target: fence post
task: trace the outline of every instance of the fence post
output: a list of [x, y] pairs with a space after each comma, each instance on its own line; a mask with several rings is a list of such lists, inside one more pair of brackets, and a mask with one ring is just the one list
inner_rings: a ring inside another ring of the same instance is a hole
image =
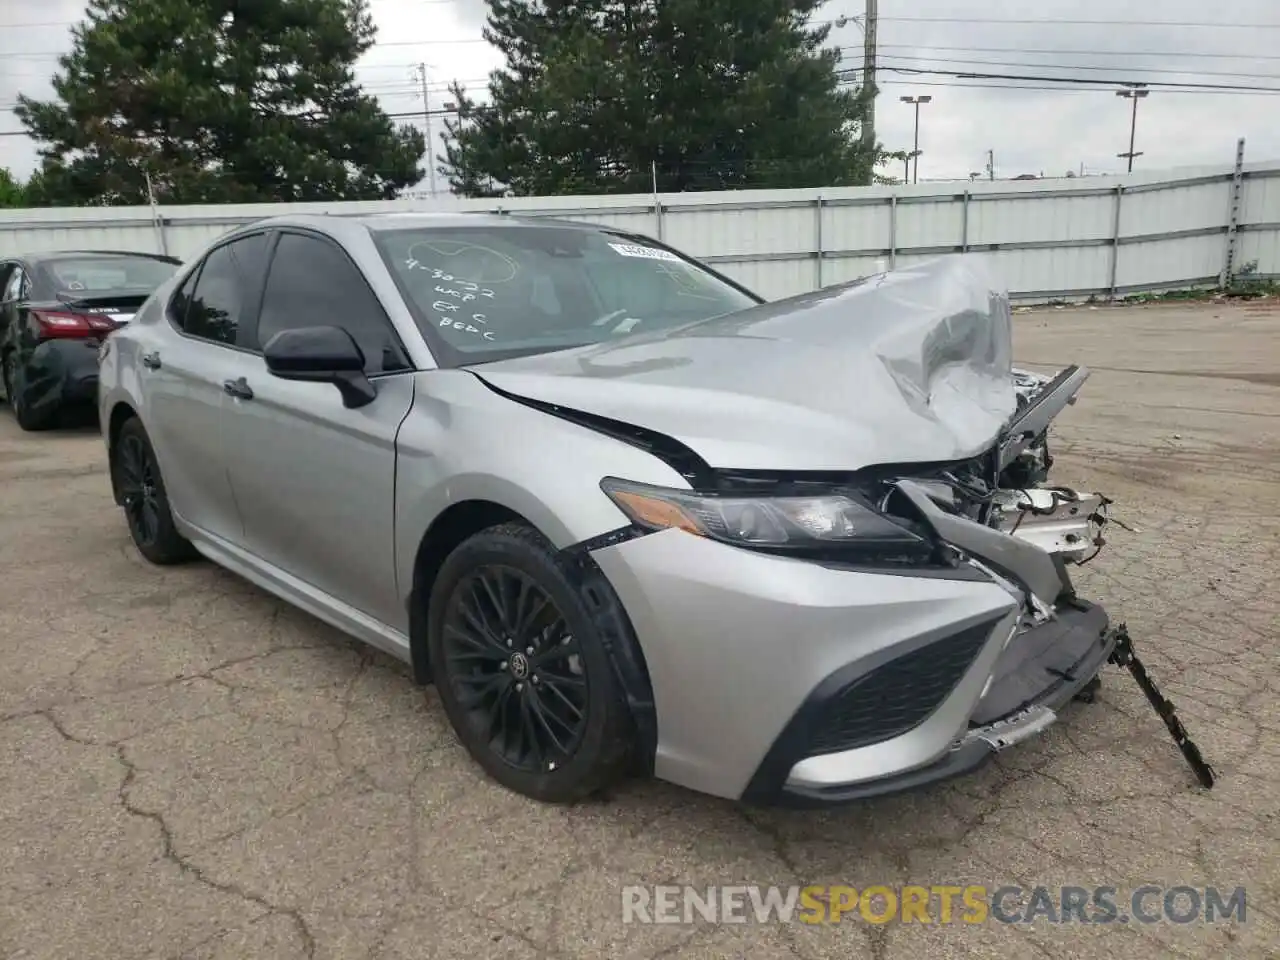
[[962, 222], [962, 228], [961, 249], [963, 253], [968, 251], [970, 191], [966, 190], [963, 195]]
[[815, 198], [815, 276], [816, 282], [815, 289], [822, 290], [824, 283], [824, 249], [823, 222], [824, 202], [820, 192]]
[[1244, 149], [1245, 149], [1245, 138], [1238, 139], [1234, 171], [1230, 189], [1228, 220], [1223, 265], [1219, 276], [1218, 285], [1220, 289], [1225, 288], [1234, 276], [1235, 270], [1235, 259], [1242, 191]]
[[889, 269], [892, 270], [896, 268], [896, 256], [897, 250], [896, 225], [897, 196], [894, 193], [890, 198], [889, 248]]
[[655, 194], [653, 199], [657, 231], [657, 239], [661, 242], [665, 240], [664, 215], [664, 211], [662, 203], [659, 197]]
[[1121, 211], [1124, 185], [1118, 184], [1115, 189], [1115, 199], [1113, 215], [1112, 246], [1112, 252], [1109, 270], [1109, 299], [1114, 300], [1117, 294], [1118, 265], [1120, 250]]

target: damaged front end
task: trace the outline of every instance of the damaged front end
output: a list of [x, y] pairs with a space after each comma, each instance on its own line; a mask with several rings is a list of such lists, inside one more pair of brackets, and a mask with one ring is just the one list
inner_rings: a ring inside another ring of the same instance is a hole
[[[687, 487], [656, 488], [607, 477], [600, 486], [638, 530], [648, 533], [675, 527], [752, 552], [809, 560], [828, 571], [993, 582], [1013, 599], [1012, 626], [973, 711], [939, 738], [944, 744], [958, 728], [952, 755], [998, 750], [1044, 728], [1069, 700], [1092, 695], [1099, 669], [1109, 661], [1135, 669], [1127, 633], [1101, 607], [1077, 596], [1068, 568], [1091, 561], [1103, 547], [1110, 501], [1102, 494], [1052, 485], [1049, 428], [1054, 418], [1075, 400], [1090, 371], [1074, 365], [1049, 376], [1016, 369], [1012, 361], [1012, 321], [1008, 297], [991, 283], [979, 259], [952, 257], [669, 330], [480, 366], [474, 374], [499, 395], [647, 451], [670, 467]], [[1143, 686], [1205, 785], [1213, 778], [1163, 699]], [[953, 755], [938, 763], [964, 767]]]
[[997, 752], [1044, 730], [1071, 699], [1092, 700], [1099, 683], [1099, 670], [1107, 661], [1129, 670], [1160, 717], [1203, 787], [1211, 788], [1216, 777], [1135, 654], [1125, 624], [1112, 625], [1104, 608], [1077, 596], [1068, 567], [1090, 562], [1104, 548], [1111, 501], [1102, 494], [1049, 485], [1048, 425], [1075, 396], [1089, 374], [1085, 368], [1071, 367], [1051, 379], [1030, 375], [1019, 384], [1019, 411], [990, 451], [982, 458], [917, 475], [879, 470], [880, 506], [885, 512], [930, 530], [951, 563], [979, 568], [1019, 600], [1021, 614], [970, 718], [969, 729], [952, 747], [958, 753], [983, 748]]
[[[1103, 607], [1076, 594], [1069, 568], [1091, 562], [1105, 546], [1111, 501], [1103, 494], [1051, 484], [1048, 427], [1054, 416], [1074, 400], [1089, 371], [1072, 366], [1055, 377], [1036, 377], [1019, 385], [1019, 410], [989, 450], [966, 461], [939, 464], [879, 465], [842, 476], [806, 476], [708, 469], [694, 482], [701, 489], [727, 496], [746, 494], [770, 496], [841, 494], [866, 502], [931, 545], [930, 553], [881, 554], [871, 562], [882, 571], [898, 566], [945, 577], [981, 577], [996, 582], [1016, 601], [1017, 617], [963, 731], [953, 743], [948, 755], [902, 779], [925, 781], [970, 769], [985, 757], [1041, 733], [1072, 700], [1091, 701], [1100, 685], [1099, 672], [1109, 662], [1129, 670], [1166, 726], [1202, 786], [1212, 787], [1215, 775], [1135, 655], [1125, 624], [1113, 624]], [[835, 564], [857, 562], [837, 550], [811, 558]]]

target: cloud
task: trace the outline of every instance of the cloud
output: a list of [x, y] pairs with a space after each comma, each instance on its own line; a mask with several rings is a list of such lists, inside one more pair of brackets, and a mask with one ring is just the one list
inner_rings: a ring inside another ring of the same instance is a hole
[[[1208, 5], [1191, 0], [1040, 0], [1035, 5], [1015, 0], [884, 0], [881, 5], [877, 134], [887, 149], [911, 149], [913, 110], [897, 98], [910, 94], [930, 94], [934, 100], [921, 108], [921, 179], [962, 178], [985, 167], [988, 149], [994, 152], [999, 177], [1026, 173], [1119, 172], [1125, 165], [1116, 155], [1128, 148], [1130, 105], [1113, 94], [1120, 81], [1256, 85], [1280, 89], [1280, 4], [1275, 0], [1231, 0], [1230, 4]], [[441, 109], [448, 80], [481, 81], [501, 60], [479, 37], [487, 7], [483, 0], [371, 0], [381, 42], [362, 61], [357, 75], [392, 114], [421, 114], [421, 90], [412, 73], [415, 63], [427, 63], [432, 107]], [[1280, 96], [1237, 93], [1183, 93], [1154, 88], [1137, 110], [1137, 169], [1232, 163], [1237, 137], [1247, 137], [1247, 159], [1280, 159], [1280, 126], [1274, 123]], [[18, 92], [47, 96], [55, 53], [69, 46], [68, 24], [83, 13], [83, 0], [0, 0], [0, 105], [10, 108]], [[1011, 82], [893, 72], [909, 67], [926, 70], [1091, 78], [1113, 81], [1090, 90], [1004, 88]], [[35, 147], [23, 137], [0, 137], [0, 163], [25, 176], [36, 163]], [[862, 65], [862, 33], [853, 20], [833, 32], [830, 42], [841, 46], [850, 69]], [[864, 0], [831, 0], [818, 15], [822, 19], [861, 16]], [[1216, 26], [1160, 26], [1158, 22], [1211, 24]], [[0, 130], [20, 129], [11, 114]], [[1233, 24], [1266, 24], [1267, 28], [1233, 28]], [[432, 118], [437, 144], [443, 126]]]

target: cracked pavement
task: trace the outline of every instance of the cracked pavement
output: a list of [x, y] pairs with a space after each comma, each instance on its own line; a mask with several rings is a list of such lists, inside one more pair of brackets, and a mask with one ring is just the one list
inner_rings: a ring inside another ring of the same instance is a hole
[[[753, 811], [654, 782], [630, 783], [607, 799], [568, 809], [527, 803], [485, 780], [454, 741], [432, 690], [413, 686], [407, 669], [209, 564], [154, 569], [138, 556], [109, 494], [103, 445], [90, 427], [27, 436], [0, 413], [0, 851], [0, 958], [55, 958], [559, 958], [861, 958], [1274, 957], [1280, 938], [1280, 659], [1275, 585], [1280, 527], [1280, 309], [1249, 305], [1038, 310], [1016, 316], [1017, 358], [1037, 370], [1079, 361], [1095, 369], [1078, 402], [1057, 421], [1055, 480], [1101, 490], [1116, 500], [1106, 551], [1076, 575], [1082, 591], [1128, 622], [1138, 650], [1221, 778], [1212, 793], [1201, 791], [1132, 680], [1108, 666], [1098, 703], [1075, 705], [1045, 736], [1012, 749], [974, 776], [920, 792], [825, 812]], [[855, 918], [838, 925], [622, 925], [622, 885], [669, 883], [1111, 885], [1125, 891], [1145, 883], [1248, 888], [1248, 922], [1186, 925], [872, 925]]]

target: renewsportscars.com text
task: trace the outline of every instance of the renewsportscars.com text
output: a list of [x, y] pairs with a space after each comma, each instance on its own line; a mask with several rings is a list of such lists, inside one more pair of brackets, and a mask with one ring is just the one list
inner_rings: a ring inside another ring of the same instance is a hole
[[1022, 887], [1018, 886], [946, 885], [893, 887], [877, 885], [860, 888], [839, 885], [782, 887], [749, 885], [703, 887], [662, 885], [623, 887], [622, 896], [623, 923], [691, 924], [696, 923], [790, 923], [825, 924], [842, 922], [951, 924], [1014, 923], [1108, 923], [1174, 924], [1246, 922], [1246, 891], [1242, 886], [1230, 890], [1208, 887], [1143, 885], [1124, 892], [1113, 886]]

